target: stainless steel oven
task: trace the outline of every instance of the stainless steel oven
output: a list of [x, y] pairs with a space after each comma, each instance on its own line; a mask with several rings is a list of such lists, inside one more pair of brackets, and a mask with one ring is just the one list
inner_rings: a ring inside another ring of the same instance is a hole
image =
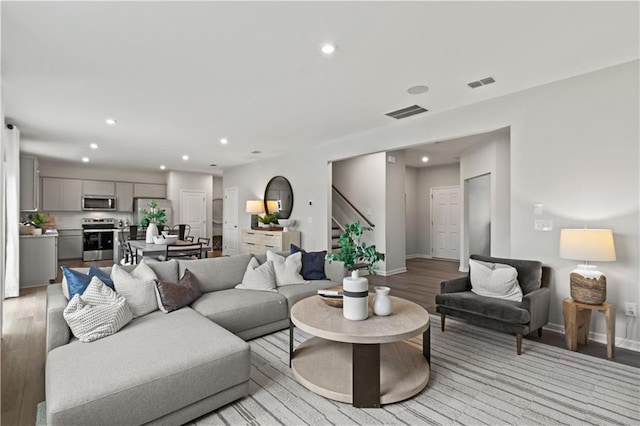
[[95, 219], [88, 218], [82, 219], [83, 239], [83, 261], [91, 261], [98, 260], [113, 259], [114, 253], [114, 239], [115, 219], [108, 218], [100, 219]]

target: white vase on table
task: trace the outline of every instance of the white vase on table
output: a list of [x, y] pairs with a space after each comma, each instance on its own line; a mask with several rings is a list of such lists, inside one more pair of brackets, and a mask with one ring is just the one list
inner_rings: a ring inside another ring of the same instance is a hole
[[375, 315], [380, 316], [389, 316], [392, 312], [392, 304], [391, 300], [389, 296], [390, 288], [385, 286], [374, 286], [375, 294], [373, 305], [373, 311]]
[[353, 320], [364, 320], [368, 318], [368, 280], [365, 278], [359, 277], [359, 270], [353, 270], [351, 276], [343, 278], [343, 315], [346, 319]]
[[154, 242], [153, 236], [158, 236], [158, 229], [156, 224], [154, 223], [149, 223], [147, 227], [146, 233], [146, 237], [145, 242], [148, 243], [153, 244]]

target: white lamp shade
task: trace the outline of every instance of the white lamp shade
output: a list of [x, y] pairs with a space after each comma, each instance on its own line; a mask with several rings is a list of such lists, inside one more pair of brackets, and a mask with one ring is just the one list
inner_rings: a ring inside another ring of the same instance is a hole
[[246, 203], [246, 213], [257, 214], [263, 213], [264, 211], [264, 204], [262, 200], [247, 200]]
[[280, 210], [279, 208], [280, 202], [277, 200], [267, 200], [267, 207], [268, 213], [273, 214], [279, 211]]
[[585, 261], [616, 261], [616, 256], [612, 231], [608, 229], [562, 229], [560, 239], [560, 257], [562, 258]]

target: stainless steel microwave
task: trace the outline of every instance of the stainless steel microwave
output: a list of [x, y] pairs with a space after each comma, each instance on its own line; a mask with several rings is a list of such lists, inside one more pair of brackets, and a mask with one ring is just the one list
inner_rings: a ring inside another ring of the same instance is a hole
[[103, 196], [82, 196], [82, 211], [116, 211], [116, 201], [115, 197]]

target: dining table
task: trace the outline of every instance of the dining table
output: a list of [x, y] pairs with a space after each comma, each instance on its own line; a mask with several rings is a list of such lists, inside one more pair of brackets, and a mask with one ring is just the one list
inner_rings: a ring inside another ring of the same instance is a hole
[[[130, 246], [137, 254], [138, 264], [144, 256], [155, 257], [166, 254], [166, 245], [164, 244], [146, 243], [145, 240], [129, 240], [128, 242]], [[202, 243], [202, 258], [207, 258], [207, 252], [211, 250], [211, 244]], [[193, 245], [198, 243], [191, 242], [183, 240], [177, 240], [173, 245]]]

